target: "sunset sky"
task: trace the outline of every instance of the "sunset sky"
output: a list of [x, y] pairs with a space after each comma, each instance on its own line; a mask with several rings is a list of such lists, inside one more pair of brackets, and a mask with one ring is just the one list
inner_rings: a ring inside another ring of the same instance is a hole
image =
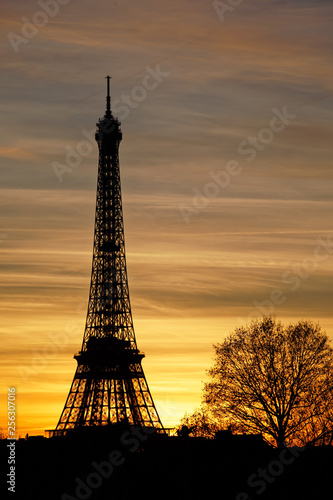
[[6, 430], [7, 387], [17, 387], [17, 421], [19, 434], [41, 434], [57, 425], [77, 365], [73, 357], [82, 343], [90, 281], [98, 154], [93, 138], [96, 122], [105, 112], [105, 75], [112, 74], [112, 110], [122, 123], [123, 138], [120, 155], [127, 261], [132, 309], [138, 346], [146, 355], [143, 365], [150, 389], [164, 425], [171, 427], [200, 404], [202, 388], [213, 357], [213, 346], [236, 328], [265, 313], [274, 313], [285, 323], [307, 318], [319, 323], [333, 339], [333, 214], [332, 137], [333, 131], [332, 0], [227, 0], [223, 3], [201, 0], [97, 0], [2, 1], [1, 21], [2, 98], [0, 232], [1, 272], [0, 304], [1, 318], [1, 427]]

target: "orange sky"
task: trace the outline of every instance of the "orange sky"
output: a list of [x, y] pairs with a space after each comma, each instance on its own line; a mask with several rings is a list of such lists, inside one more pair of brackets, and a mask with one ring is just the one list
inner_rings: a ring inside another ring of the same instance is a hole
[[[4, 1], [1, 21], [2, 95], [0, 250], [1, 254], [0, 327], [2, 338], [1, 367], [1, 415], [5, 415], [7, 386], [18, 388], [18, 433], [39, 434], [56, 426], [77, 365], [72, 355], [81, 348], [90, 280], [98, 151], [88, 138], [105, 109], [105, 74], [112, 73], [112, 105], [122, 122], [123, 137], [120, 152], [127, 257], [131, 302], [138, 345], [146, 354], [143, 365], [154, 400], [164, 425], [171, 427], [200, 404], [202, 385], [213, 356], [212, 344], [262, 312], [275, 312], [283, 322], [311, 319], [317, 322], [333, 337], [332, 291], [333, 266], [332, 185], [332, 7], [326, 1], [245, 1], [220, 19], [212, 2], [187, 0], [164, 2], [122, 0], [60, 4], [56, 14], [30, 33], [22, 18], [41, 22], [37, 1]], [[54, 164], [67, 167], [60, 177], [56, 175]], [[0, 426], [6, 429], [5, 417]]]

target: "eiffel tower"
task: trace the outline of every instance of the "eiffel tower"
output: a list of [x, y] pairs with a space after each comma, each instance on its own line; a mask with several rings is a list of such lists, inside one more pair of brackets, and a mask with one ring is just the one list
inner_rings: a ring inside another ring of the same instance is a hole
[[156, 409], [141, 364], [144, 354], [138, 350], [134, 330], [130, 303], [126, 263], [118, 149], [122, 136], [119, 120], [111, 113], [110, 76], [107, 76], [107, 92], [105, 117], [98, 120], [95, 138], [99, 149], [99, 159], [94, 240], [90, 291], [86, 323], [81, 351], [74, 355], [78, 365], [74, 377], [65, 405], [53, 435], [62, 435], [73, 429], [122, 423], [156, 428], [160, 432], [165, 432]]

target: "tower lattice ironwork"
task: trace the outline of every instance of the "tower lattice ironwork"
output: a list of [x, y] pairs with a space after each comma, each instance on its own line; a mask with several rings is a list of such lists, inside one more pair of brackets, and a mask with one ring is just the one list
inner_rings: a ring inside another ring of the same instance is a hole
[[105, 116], [97, 122], [96, 140], [99, 150], [99, 159], [94, 241], [90, 290], [86, 324], [81, 351], [74, 355], [78, 364], [66, 402], [54, 434], [60, 434], [72, 429], [90, 426], [99, 426], [122, 422], [127, 424], [154, 427], [163, 431], [163, 426], [156, 410], [141, 364], [144, 354], [138, 350], [134, 330], [130, 303], [126, 263], [121, 189], [118, 152], [122, 134], [119, 121], [111, 113], [110, 77], [107, 76], [107, 95]]

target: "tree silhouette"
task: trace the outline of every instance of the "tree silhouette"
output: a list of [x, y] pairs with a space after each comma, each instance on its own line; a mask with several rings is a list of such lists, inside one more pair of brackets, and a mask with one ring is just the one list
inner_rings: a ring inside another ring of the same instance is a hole
[[333, 431], [333, 351], [329, 344], [329, 339], [319, 326], [309, 321], [300, 321], [285, 328], [272, 317], [265, 317], [261, 320], [253, 321], [249, 326], [239, 328], [222, 343], [214, 345], [215, 351], [215, 364], [208, 372], [211, 380], [204, 386], [204, 403], [214, 417], [221, 420], [230, 419], [235, 425], [251, 433], [261, 433], [266, 441], [276, 446], [281, 446], [285, 443], [292, 444], [325, 444], [332, 443]]
[[214, 437], [219, 430], [223, 430], [225, 427], [220, 421], [213, 417], [211, 413], [208, 408], [203, 404], [202, 407], [196, 410], [191, 414], [185, 413], [184, 417], [181, 420], [179, 426], [176, 427], [176, 434], [181, 435], [182, 430], [185, 426], [189, 430], [189, 434], [194, 437], [206, 437], [210, 438]]

